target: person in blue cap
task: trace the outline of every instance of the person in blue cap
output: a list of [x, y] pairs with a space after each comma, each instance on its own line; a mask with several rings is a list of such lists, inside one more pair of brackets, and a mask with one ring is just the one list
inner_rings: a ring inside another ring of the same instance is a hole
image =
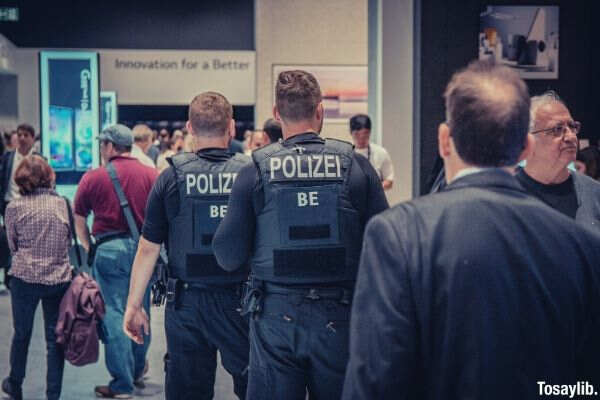
[[[132, 131], [126, 126], [118, 124], [104, 129], [99, 136], [101, 155], [104, 165], [85, 173], [79, 183], [74, 202], [74, 212], [76, 229], [79, 240], [90, 256], [94, 254], [92, 267], [94, 276], [100, 287], [106, 305], [106, 314], [102, 323], [105, 336], [105, 358], [106, 366], [112, 378], [108, 385], [97, 386], [94, 391], [98, 397], [111, 398], [130, 398], [134, 390], [134, 384], [139, 384], [147, 370], [146, 355], [150, 341], [149, 336], [143, 345], [138, 345], [128, 338], [122, 330], [123, 317], [127, 298], [132, 264], [138, 243], [135, 234], [131, 231], [107, 168], [112, 166], [128, 203], [136, 227], [139, 233], [145, 217], [146, 202], [158, 173], [156, 169], [144, 165], [130, 155], [134, 139]], [[91, 235], [96, 239], [91, 243], [86, 219], [91, 212], [94, 216]], [[144, 307], [149, 311], [149, 289], [144, 296]]]

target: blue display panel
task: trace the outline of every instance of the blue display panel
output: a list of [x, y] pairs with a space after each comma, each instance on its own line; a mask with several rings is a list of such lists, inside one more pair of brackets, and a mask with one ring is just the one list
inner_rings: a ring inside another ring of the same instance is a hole
[[41, 130], [42, 152], [57, 173], [57, 183], [76, 184], [86, 170], [100, 166], [99, 144], [96, 138], [99, 132], [100, 124], [98, 70], [98, 54], [94, 52], [62, 51], [42, 51], [40, 55]]
[[112, 91], [100, 91], [100, 110], [101, 130], [103, 130], [107, 127], [116, 124], [118, 120], [118, 116], [117, 97], [116, 92]]

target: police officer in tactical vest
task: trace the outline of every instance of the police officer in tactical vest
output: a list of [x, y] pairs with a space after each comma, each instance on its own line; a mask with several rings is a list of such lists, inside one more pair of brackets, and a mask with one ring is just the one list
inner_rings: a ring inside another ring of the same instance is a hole
[[235, 124], [232, 118], [232, 107], [225, 97], [218, 93], [206, 92], [195, 97], [189, 107], [188, 131], [192, 136], [196, 153], [179, 153], [170, 159], [170, 167], [160, 175], [149, 197], [143, 231], [134, 263], [123, 330], [136, 342], [143, 342], [143, 332], [149, 331], [148, 318], [140, 304], [158, 256], [161, 243], [167, 244], [169, 274], [165, 320], [168, 352], [165, 390], [167, 399], [213, 399], [217, 349], [220, 353], [224, 368], [233, 376], [235, 394], [241, 399], [245, 398], [247, 384], [248, 348], [248, 322], [238, 312], [241, 286], [248, 276], [248, 270], [243, 267], [233, 272], [227, 272], [219, 267], [211, 247], [213, 236], [227, 209], [228, 200], [235, 180], [241, 168], [250, 162], [250, 158], [239, 153], [232, 155], [227, 152], [228, 145], [235, 132]]
[[304, 399], [307, 391], [313, 399], [335, 399], [341, 396], [345, 368], [348, 358], [348, 326], [353, 289], [358, 265], [364, 226], [370, 217], [388, 207], [378, 176], [366, 158], [354, 153], [351, 143], [320, 138], [324, 112], [319, 84], [312, 74], [302, 71], [284, 71], [277, 78], [274, 117], [282, 123], [283, 140], [252, 152], [253, 163], [241, 170], [234, 184], [226, 215], [214, 237], [213, 246], [219, 265], [232, 272], [251, 264], [250, 287], [244, 298], [243, 312], [250, 314], [250, 355], [248, 399]]

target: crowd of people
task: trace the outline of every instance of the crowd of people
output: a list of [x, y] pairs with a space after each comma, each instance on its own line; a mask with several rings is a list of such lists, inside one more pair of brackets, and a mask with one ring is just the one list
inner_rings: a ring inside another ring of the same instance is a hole
[[384, 191], [392, 187], [395, 176], [387, 150], [370, 141], [371, 119], [362, 113], [351, 118], [349, 129], [353, 143], [321, 137], [324, 117], [321, 88], [312, 74], [299, 70], [280, 72], [275, 87], [274, 118], [266, 121], [262, 130], [248, 131], [243, 142], [236, 141], [233, 108], [223, 94], [202, 92], [189, 104], [189, 118], [183, 130], [154, 132], [146, 125], [106, 127], [99, 135], [102, 166], [85, 173], [79, 182], [70, 219], [70, 203], [55, 192], [55, 172], [34, 148], [35, 133], [31, 125], [19, 125], [13, 149], [1, 158], [0, 184], [4, 222], [2, 263], [11, 260], [10, 281], [14, 331], [10, 356], [10, 375], [2, 381], [2, 391], [20, 400], [35, 308], [42, 301], [48, 355], [47, 398], [60, 398], [64, 355], [55, 335], [59, 304], [71, 280], [70, 250], [73, 230], [91, 260], [92, 271], [105, 301], [103, 324], [105, 363], [112, 380], [93, 391], [100, 398], [130, 398], [143, 383], [150, 343], [150, 292], [154, 271], [167, 250], [165, 390], [166, 399], [213, 399], [218, 351], [239, 399], [328, 399], [530, 399], [564, 390], [583, 395], [584, 383], [600, 387], [600, 193], [597, 149], [579, 152], [589, 178], [571, 167], [578, 157], [578, 137], [582, 127], [554, 91], [530, 98], [526, 85], [512, 69], [478, 60], [453, 75], [444, 94], [447, 118], [438, 128], [438, 150], [444, 166], [432, 193], [389, 208]]

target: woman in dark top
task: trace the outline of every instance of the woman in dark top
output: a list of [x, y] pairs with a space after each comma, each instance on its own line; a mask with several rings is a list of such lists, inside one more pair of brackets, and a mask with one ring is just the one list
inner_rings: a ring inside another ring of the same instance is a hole
[[71, 239], [68, 213], [66, 203], [54, 190], [55, 173], [45, 160], [36, 154], [25, 158], [15, 172], [15, 181], [19, 188], [22, 197], [11, 201], [6, 208], [5, 223], [9, 245], [12, 255], [12, 266], [9, 273], [12, 277], [10, 283], [14, 332], [10, 354], [10, 375], [2, 381], [2, 390], [13, 398], [18, 399], [22, 398], [21, 388], [25, 375], [27, 356], [33, 326], [35, 311], [40, 301], [42, 302], [47, 348], [47, 399], [56, 399], [60, 397], [64, 364], [63, 350], [56, 344], [55, 328], [61, 300], [71, 281], [71, 268], [68, 255]]

